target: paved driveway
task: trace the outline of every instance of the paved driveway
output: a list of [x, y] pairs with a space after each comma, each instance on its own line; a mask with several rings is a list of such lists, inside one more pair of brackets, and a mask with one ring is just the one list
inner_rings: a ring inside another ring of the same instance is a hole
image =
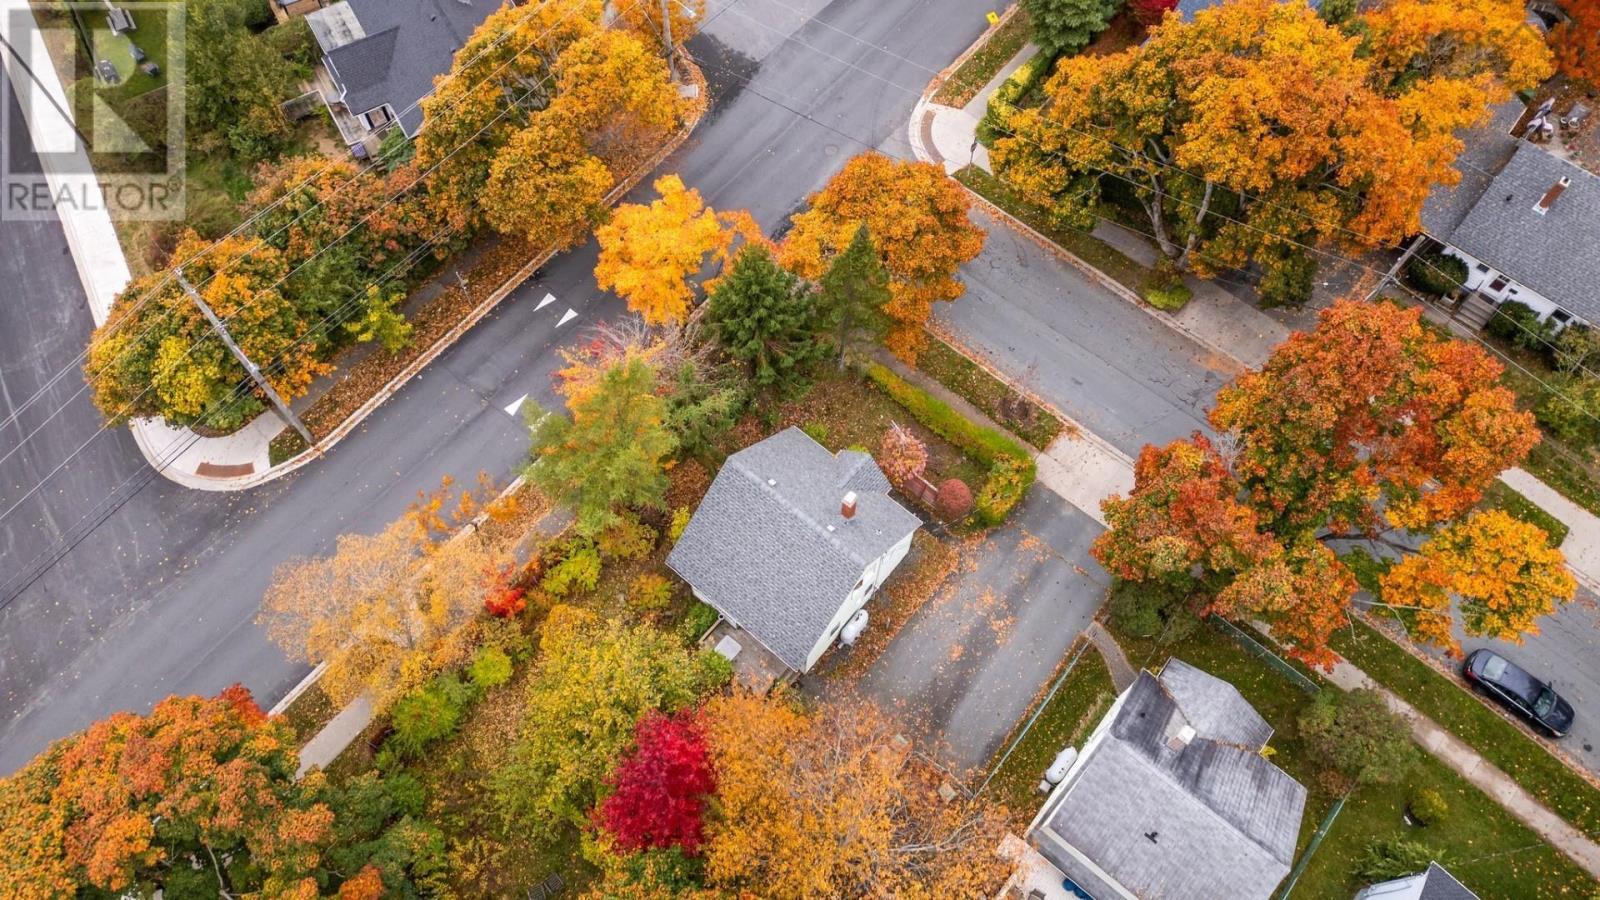
[[981, 772], [1061, 662], [1068, 648], [1092, 619], [1110, 579], [1088, 553], [1089, 544], [1103, 529], [1095, 521], [1045, 488], [1035, 487], [1009, 521], [967, 550], [957, 574], [903, 627], [859, 684], [861, 692], [901, 717], [910, 736], [936, 744], [941, 759], [957, 773]]

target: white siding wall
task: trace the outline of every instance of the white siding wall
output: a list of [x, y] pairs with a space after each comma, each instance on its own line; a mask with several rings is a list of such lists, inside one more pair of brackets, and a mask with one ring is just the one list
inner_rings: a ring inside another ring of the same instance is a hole
[[861, 609], [908, 553], [914, 532], [907, 535], [883, 555], [865, 568], [856, 588], [849, 594], [817, 644], [807, 658], [805, 670], [809, 671], [832, 644], [845, 623]]
[[[1445, 245], [1444, 252], [1456, 257], [1466, 263], [1468, 270], [1466, 288], [1478, 292], [1497, 303], [1506, 300], [1515, 300], [1530, 306], [1543, 320], [1562, 307], [1482, 261], [1450, 245]], [[1566, 311], [1573, 320], [1582, 321], [1579, 317]], [[1494, 287], [1497, 281], [1501, 282], [1499, 288]]]

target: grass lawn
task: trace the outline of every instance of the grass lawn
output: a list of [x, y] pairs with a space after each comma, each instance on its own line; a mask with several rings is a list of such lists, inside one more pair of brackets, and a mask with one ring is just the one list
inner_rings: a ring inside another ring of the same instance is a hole
[[1518, 520], [1537, 526], [1546, 532], [1552, 546], [1559, 546], [1569, 533], [1568, 526], [1523, 495], [1496, 478], [1485, 492], [1484, 500], [1480, 504], [1480, 508], [1502, 510]]
[[1337, 632], [1332, 644], [1342, 656], [1476, 750], [1575, 827], [1593, 838], [1600, 838], [1600, 790], [1545, 750], [1541, 740], [1484, 705], [1456, 680], [1445, 676], [1364, 622], [1357, 620], [1353, 628]]
[[1019, 9], [1002, 27], [989, 34], [983, 46], [976, 51], [943, 83], [934, 96], [933, 101], [948, 106], [961, 107], [970, 101], [1020, 50], [1027, 42], [1030, 34], [1030, 21], [1025, 11]]
[[[1354, 870], [1373, 840], [1405, 837], [1421, 841], [1436, 849], [1459, 880], [1484, 898], [1586, 896], [1594, 884], [1587, 874], [1481, 792], [1424, 753], [1420, 764], [1397, 785], [1366, 786], [1352, 794], [1292, 893], [1293, 900], [1346, 900], [1364, 883]], [[1302, 851], [1335, 799], [1318, 784], [1317, 768], [1299, 739], [1297, 721], [1311, 696], [1264, 662], [1246, 652], [1214, 626], [1201, 626], [1190, 636], [1164, 649], [1150, 639], [1131, 638], [1112, 628], [1134, 664], [1155, 669], [1173, 655], [1231, 682], [1276, 730], [1269, 746], [1273, 761], [1309, 789], [1297, 852]], [[1446, 797], [1451, 809], [1446, 819], [1425, 830], [1405, 825], [1399, 813], [1412, 790], [1432, 786]]]
[[1086, 232], [1058, 225], [1046, 211], [1024, 200], [994, 176], [976, 167], [968, 166], [956, 172], [954, 177], [967, 187], [1031, 227], [1061, 247], [1141, 296], [1152, 274], [1151, 270]]
[[1046, 409], [1014, 390], [987, 370], [951, 347], [936, 336], [931, 336], [928, 344], [917, 360], [917, 367], [947, 388], [964, 398], [997, 422], [1007, 427], [1037, 449], [1044, 450], [1064, 429], [1064, 424]]
[[[1085, 649], [1070, 672], [1000, 768], [994, 772], [988, 789], [992, 797], [1005, 805], [1025, 822], [1036, 814], [1045, 797], [1037, 789], [1043, 773], [1060, 750], [1068, 746], [1079, 747], [1110, 706], [1116, 695], [1107, 667], [1093, 645], [1084, 645]], [[1017, 739], [1014, 732], [1002, 745], [1001, 754]], [[1027, 724], [1029, 718], [1025, 717], [1016, 725], [1019, 730]]]

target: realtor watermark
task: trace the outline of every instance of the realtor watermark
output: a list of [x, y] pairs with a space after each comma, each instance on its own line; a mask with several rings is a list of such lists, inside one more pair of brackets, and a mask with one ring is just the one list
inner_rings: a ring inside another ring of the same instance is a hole
[[181, 2], [65, 0], [35, 13], [22, 3], [7, 3], [0, 25], [6, 77], [0, 80], [0, 220], [52, 219], [70, 212], [107, 213], [117, 221], [182, 220], [185, 213], [185, 5]]

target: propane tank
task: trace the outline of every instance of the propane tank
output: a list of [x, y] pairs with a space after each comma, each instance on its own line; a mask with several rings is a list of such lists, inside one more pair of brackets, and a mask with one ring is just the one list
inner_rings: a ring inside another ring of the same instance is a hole
[[840, 634], [840, 641], [845, 647], [853, 646], [867, 627], [869, 620], [868, 610], [860, 609], [843, 627]]
[[1037, 789], [1042, 793], [1049, 793], [1053, 788], [1064, 780], [1078, 756], [1078, 751], [1072, 747], [1068, 747], [1059, 752], [1046, 771]]

